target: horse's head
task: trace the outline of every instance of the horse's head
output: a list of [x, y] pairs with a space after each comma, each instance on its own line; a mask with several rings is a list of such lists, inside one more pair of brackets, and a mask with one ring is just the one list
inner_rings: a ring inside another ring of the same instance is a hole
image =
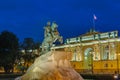
[[52, 31], [54, 31], [58, 26], [54, 21], [51, 26]]

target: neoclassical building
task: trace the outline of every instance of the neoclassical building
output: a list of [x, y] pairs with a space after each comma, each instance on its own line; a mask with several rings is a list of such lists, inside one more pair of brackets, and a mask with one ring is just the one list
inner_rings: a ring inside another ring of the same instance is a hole
[[114, 74], [116, 72], [120, 73], [120, 39], [118, 35], [118, 31], [114, 31], [102, 33], [94, 31], [95, 30], [90, 30], [90, 31], [84, 34], [77, 37], [71, 38], [66, 39], [64, 45], [56, 46], [52, 47], [51, 50], [56, 50], [62, 51], [71, 52], [72, 56], [71, 62], [72, 66], [79, 72], [82, 73], [86, 73], [103, 74], [107, 74], [109, 73]]

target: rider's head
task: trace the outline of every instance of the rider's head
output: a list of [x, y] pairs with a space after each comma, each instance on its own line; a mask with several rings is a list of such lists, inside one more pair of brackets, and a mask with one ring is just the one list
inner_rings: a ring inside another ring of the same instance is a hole
[[49, 20], [47, 23], [47, 26], [51, 26], [49, 25], [51, 24]]

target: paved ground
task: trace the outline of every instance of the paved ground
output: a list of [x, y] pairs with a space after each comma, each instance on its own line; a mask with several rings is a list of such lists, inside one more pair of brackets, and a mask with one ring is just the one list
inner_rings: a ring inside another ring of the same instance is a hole
[[[96, 75], [98, 74], [88, 74], [90, 75], [86, 74], [81, 74], [82, 77], [86, 80], [115, 80], [114, 77], [114, 75], [105, 74], [107, 75], [103, 74], [105, 75], [101, 74]], [[0, 80], [13, 80], [17, 77], [23, 75], [21, 74], [15, 73], [13, 74], [0, 74]], [[119, 74], [119, 76], [120, 76], [120, 75]]]

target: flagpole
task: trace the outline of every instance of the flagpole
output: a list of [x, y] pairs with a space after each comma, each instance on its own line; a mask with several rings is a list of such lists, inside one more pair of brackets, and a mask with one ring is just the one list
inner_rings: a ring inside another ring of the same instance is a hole
[[93, 30], [95, 30], [95, 19], [93, 17]]
[[93, 16], [93, 30], [95, 30], [95, 21], [97, 18], [94, 13]]

